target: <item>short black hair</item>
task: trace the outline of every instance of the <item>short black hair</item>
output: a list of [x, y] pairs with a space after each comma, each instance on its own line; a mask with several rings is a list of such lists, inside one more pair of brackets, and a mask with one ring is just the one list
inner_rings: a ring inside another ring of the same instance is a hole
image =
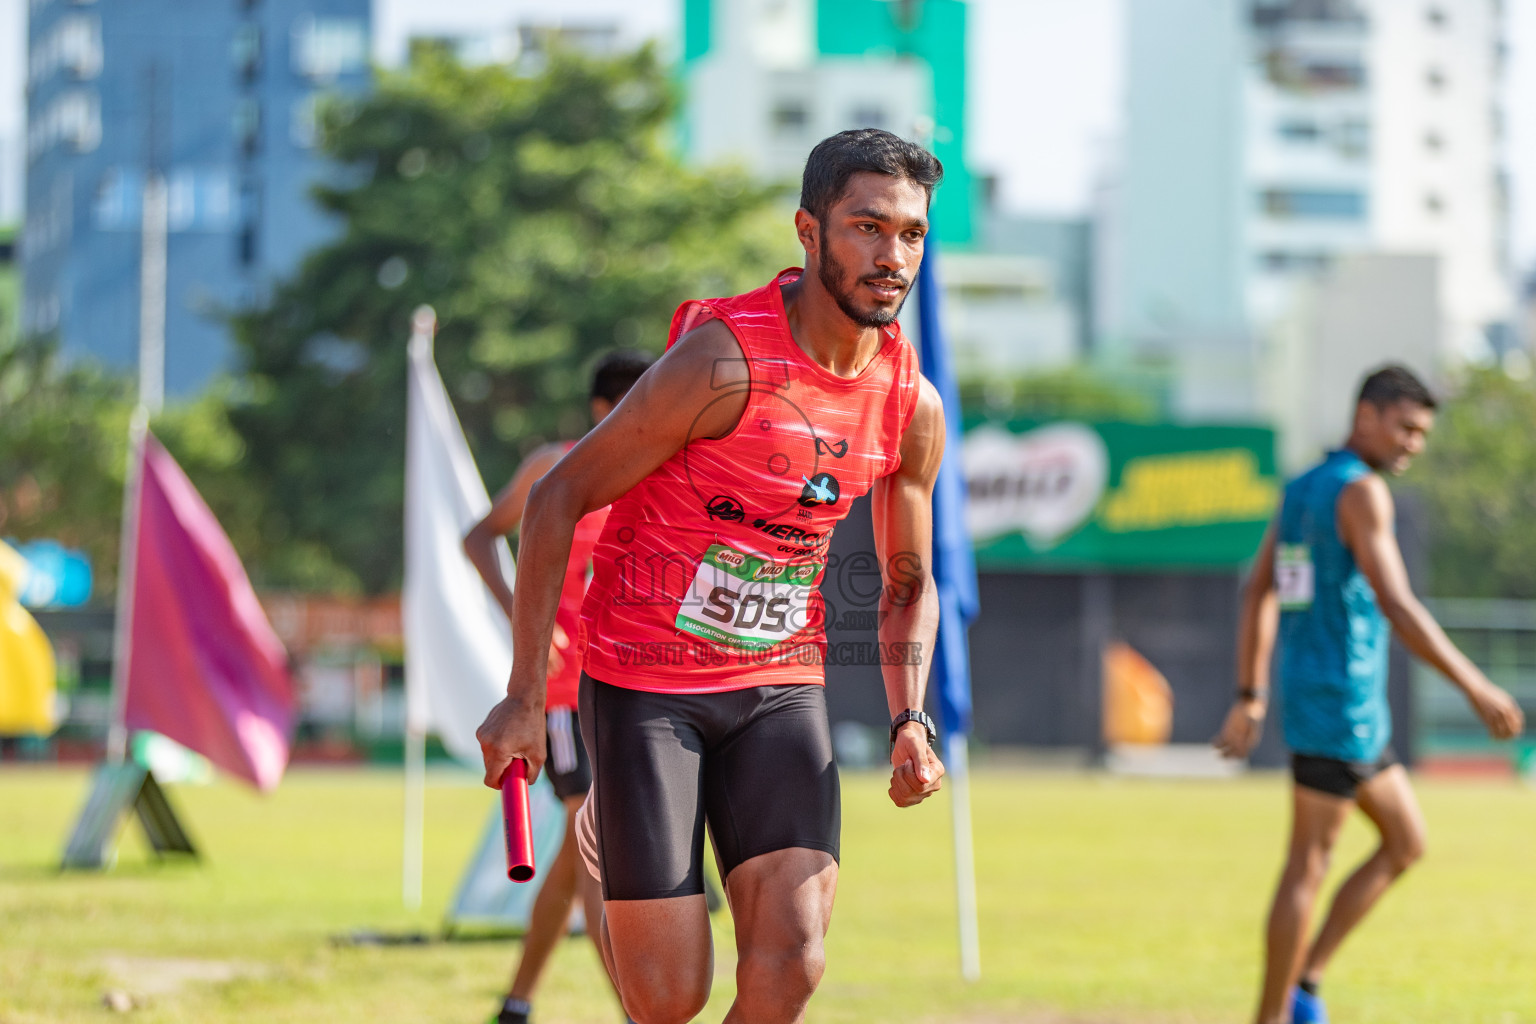
[[1357, 402], [1368, 402], [1379, 409], [1384, 409], [1400, 401], [1409, 401], [1431, 410], [1437, 408], [1437, 401], [1427, 386], [1407, 368], [1398, 364], [1389, 364], [1376, 369], [1365, 377], [1361, 385]]
[[608, 352], [599, 360], [593, 372], [589, 398], [594, 399], [603, 399], [616, 404], [638, 380], [654, 360], [650, 354], [634, 349], [616, 349]]
[[934, 189], [943, 178], [942, 163], [928, 151], [889, 132], [872, 128], [846, 130], [823, 140], [810, 153], [803, 173], [800, 206], [819, 220], [824, 220], [833, 206], [847, 194], [849, 181], [856, 174], [864, 172], [881, 174], [907, 179], [923, 188], [930, 203]]

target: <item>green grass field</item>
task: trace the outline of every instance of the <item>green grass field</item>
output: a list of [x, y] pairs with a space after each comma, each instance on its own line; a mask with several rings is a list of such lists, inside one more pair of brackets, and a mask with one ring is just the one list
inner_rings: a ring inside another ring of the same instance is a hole
[[[378, 948], [334, 946], [330, 938], [359, 928], [434, 931], [494, 797], [467, 775], [436, 774], [428, 789], [425, 910], [406, 913], [400, 902], [401, 789], [398, 775], [381, 771], [295, 770], [272, 797], [260, 798], [233, 784], [176, 788], [171, 795], [207, 855], [199, 865], [158, 865], [147, 856], [136, 826], [127, 831], [118, 868], [103, 875], [60, 875], [53, 868], [86, 791], [84, 771], [9, 767], [0, 770], [0, 1024], [121, 1020], [101, 1004], [104, 991], [121, 987], [140, 998], [129, 1019], [145, 1022], [428, 1022], [481, 1024], [489, 1015], [517, 947], [511, 940]], [[828, 946], [829, 971], [808, 1015], [811, 1021], [1001, 1024], [1134, 1024], [1247, 1020], [1257, 978], [1261, 921], [1284, 841], [1287, 790], [1279, 775], [1233, 781], [1173, 782], [983, 770], [974, 781], [984, 980], [971, 986], [958, 980], [946, 798], [904, 813], [888, 805], [882, 777], [846, 775], [843, 880]], [[1430, 828], [1429, 854], [1346, 945], [1327, 987], [1334, 1019], [1349, 1024], [1536, 1022], [1536, 793], [1515, 783], [1419, 781]], [[572, 940], [557, 956], [537, 1002], [541, 1024], [616, 1023], [594, 953], [584, 940]], [[717, 919], [717, 984], [703, 1021], [719, 1021], [731, 997], [733, 959], [728, 919]], [[1347, 830], [1335, 873], [1366, 852], [1369, 829], [1359, 820]]]

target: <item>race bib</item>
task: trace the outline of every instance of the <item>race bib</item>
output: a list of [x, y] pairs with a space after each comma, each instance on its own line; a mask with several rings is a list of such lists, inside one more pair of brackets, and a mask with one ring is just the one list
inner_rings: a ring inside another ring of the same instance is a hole
[[716, 542], [705, 551], [693, 580], [680, 605], [675, 622], [676, 628], [722, 647], [735, 650], [762, 651], [770, 649], [809, 625], [810, 603], [823, 575], [824, 562], [778, 562]]
[[1291, 611], [1304, 610], [1312, 606], [1314, 595], [1314, 569], [1309, 546], [1305, 544], [1277, 544], [1275, 552], [1275, 565], [1276, 587], [1281, 609]]

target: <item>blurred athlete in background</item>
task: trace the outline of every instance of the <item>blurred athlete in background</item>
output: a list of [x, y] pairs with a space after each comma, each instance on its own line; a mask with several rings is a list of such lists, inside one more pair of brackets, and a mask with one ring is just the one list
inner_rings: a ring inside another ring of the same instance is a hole
[[[602, 902], [599, 884], [582, 865], [574, 838], [575, 813], [586, 796], [593, 776], [579, 726], [577, 712], [581, 658], [576, 646], [579, 613], [589, 577], [592, 551], [609, 511], [606, 506], [583, 517], [576, 526], [563, 580], [547, 662], [546, 733], [547, 768], [555, 792], [566, 808], [566, 836], [555, 859], [548, 867], [533, 907], [521, 957], [510, 988], [494, 1024], [527, 1024], [534, 990], [554, 948], [567, 929], [573, 897], [580, 892], [589, 935], [597, 942], [601, 927]], [[530, 488], [577, 443], [569, 440], [543, 446], [527, 457], [487, 513], [464, 537], [464, 549], [510, 620], [513, 596], [495, 558], [495, 540], [518, 530]], [[593, 424], [600, 423], [651, 364], [649, 354], [620, 349], [603, 357], [594, 371], [589, 398]]]
[[[1288, 858], [1268, 917], [1266, 966], [1257, 1024], [1318, 1024], [1328, 1019], [1318, 992], [1324, 971], [1343, 940], [1394, 881], [1423, 854], [1425, 825], [1407, 775], [1390, 748], [1391, 727], [1386, 689], [1390, 635], [1394, 632], [1407, 649], [1451, 679], [1496, 739], [1509, 739], [1524, 728], [1521, 708], [1457, 650], [1412, 592], [1394, 531], [1394, 500], [1382, 474], [1400, 474], [1423, 448], [1434, 420], [1435, 398], [1410, 371], [1389, 365], [1364, 379], [1347, 443], [1286, 487], [1277, 518], [1264, 539], [1246, 587], [1239, 627], [1239, 696], [1215, 744], [1229, 757], [1245, 757], [1257, 742], [1267, 707], [1269, 662], [1278, 632], [1284, 737], [1293, 754], [1293, 827]], [[1311, 916], [1339, 831], [1353, 806], [1359, 806], [1380, 833], [1380, 847], [1342, 884], [1315, 939], [1306, 945]]]

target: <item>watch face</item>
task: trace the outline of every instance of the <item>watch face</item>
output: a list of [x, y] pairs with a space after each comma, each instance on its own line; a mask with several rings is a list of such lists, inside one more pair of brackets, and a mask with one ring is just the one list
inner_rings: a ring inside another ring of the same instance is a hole
[[896, 731], [903, 725], [909, 722], [917, 722], [923, 726], [927, 735], [928, 742], [932, 744], [936, 738], [936, 730], [932, 719], [925, 712], [909, 709], [896, 716], [891, 727], [891, 740], [894, 744]]

